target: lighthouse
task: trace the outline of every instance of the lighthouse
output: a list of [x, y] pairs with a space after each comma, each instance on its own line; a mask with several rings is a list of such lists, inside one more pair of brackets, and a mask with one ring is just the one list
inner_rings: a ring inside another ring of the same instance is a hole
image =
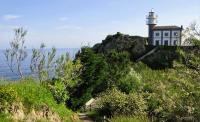
[[149, 45], [153, 45], [153, 29], [157, 24], [157, 15], [155, 15], [155, 11], [154, 13], [152, 9], [150, 13], [149, 11], [149, 15], [147, 15], [146, 19], [147, 19], [146, 23], [148, 26], [148, 38], [149, 36], [148, 41]]
[[182, 33], [183, 27], [181, 26], [169, 25], [171, 26], [157, 26], [157, 15], [155, 15], [155, 11], [154, 13], [152, 9], [147, 16], [146, 19], [147, 19], [146, 23], [148, 26], [148, 45], [158, 46], [162, 45], [163, 46], [181, 46], [182, 42]]

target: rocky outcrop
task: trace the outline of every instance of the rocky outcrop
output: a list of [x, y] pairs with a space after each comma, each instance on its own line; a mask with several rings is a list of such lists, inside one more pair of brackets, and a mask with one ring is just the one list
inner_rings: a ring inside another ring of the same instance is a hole
[[127, 51], [134, 57], [138, 57], [146, 52], [146, 48], [145, 47], [147, 40], [148, 39], [143, 37], [137, 36], [135, 36], [125, 35], [118, 32], [117, 34], [113, 35], [108, 35], [105, 40], [102, 41], [102, 43], [94, 45], [93, 49], [98, 53], [107, 53], [111, 51], [111, 50], [122, 51]]

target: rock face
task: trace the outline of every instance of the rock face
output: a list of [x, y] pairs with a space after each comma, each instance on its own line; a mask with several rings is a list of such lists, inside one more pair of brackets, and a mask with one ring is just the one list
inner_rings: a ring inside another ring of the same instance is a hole
[[147, 40], [147, 38], [136, 36], [131, 36], [122, 34], [118, 32], [118, 33], [114, 35], [110, 35], [106, 37], [106, 39], [102, 41], [102, 43], [94, 45], [93, 49], [98, 53], [107, 53], [111, 51], [111, 50], [122, 51], [128, 51], [133, 57], [137, 57], [144, 53], [145, 53], [145, 47]]

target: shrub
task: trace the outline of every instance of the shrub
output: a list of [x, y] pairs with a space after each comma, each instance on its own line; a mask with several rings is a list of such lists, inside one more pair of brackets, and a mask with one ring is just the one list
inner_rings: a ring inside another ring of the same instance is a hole
[[52, 91], [52, 95], [53, 95], [55, 100], [59, 103], [65, 103], [67, 99], [68, 101], [69, 97], [69, 94], [67, 90], [66, 89], [64, 82], [63, 82], [59, 80], [55, 80], [57, 81], [54, 81], [50, 84], [49, 82], [49, 86], [51, 93]]
[[12, 87], [10, 87], [0, 86], [0, 112], [1, 112], [8, 108], [12, 103], [16, 101], [17, 97], [17, 93], [14, 91]]
[[117, 52], [116, 50], [112, 50], [112, 51], [105, 55], [106, 61], [108, 65], [109, 72], [107, 80], [109, 81], [109, 87], [114, 86], [112, 85], [116, 85], [120, 78], [121, 78], [127, 75], [130, 71], [130, 57], [129, 53], [124, 51], [122, 52]]
[[145, 102], [142, 96], [138, 94], [134, 93], [127, 95], [119, 91], [115, 88], [111, 89], [113, 90], [109, 90], [101, 95], [100, 94], [100, 99], [98, 103], [98, 110], [101, 114], [109, 116], [126, 115], [143, 115], [147, 114], [145, 112], [146, 107]]
[[121, 90], [120, 91], [127, 93], [128, 95], [130, 92], [137, 91], [139, 90], [142, 84], [141, 85], [142, 81], [141, 83], [141, 78], [140, 74], [139, 74], [135, 71], [133, 70], [135, 69], [131, 69], [131, 71], [125, 76], [120, 79], [118, 85], [117, 83], [117, 87]]

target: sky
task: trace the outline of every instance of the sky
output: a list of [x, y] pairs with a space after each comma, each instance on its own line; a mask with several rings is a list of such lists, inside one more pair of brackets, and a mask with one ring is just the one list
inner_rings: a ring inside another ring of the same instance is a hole
[[145, 17], [152, 8], [158, 16], [158, 25], [176, 25], [180, 26], [183, 25], [184, 27], [188, 26], [191, 22], [196, 21], [200, 23], [200, 0], [1, 0], [0, 5], [0, 49], [9, 48], [9, 42], [13, 40], [14, 34], [13, 28], [22, 27], [28, 31], [25, 44], [29, 48], [38, 48], [41, 43], [45, 43], [46, 46], [50, 48], [52, 47], [61, 48], [79, 48], [82, 46], [92, 46], [96, 43], [100, 43], [107, 35], [114, 34], [118, 32], [131, 35], [147, 36], [147, 29]]

